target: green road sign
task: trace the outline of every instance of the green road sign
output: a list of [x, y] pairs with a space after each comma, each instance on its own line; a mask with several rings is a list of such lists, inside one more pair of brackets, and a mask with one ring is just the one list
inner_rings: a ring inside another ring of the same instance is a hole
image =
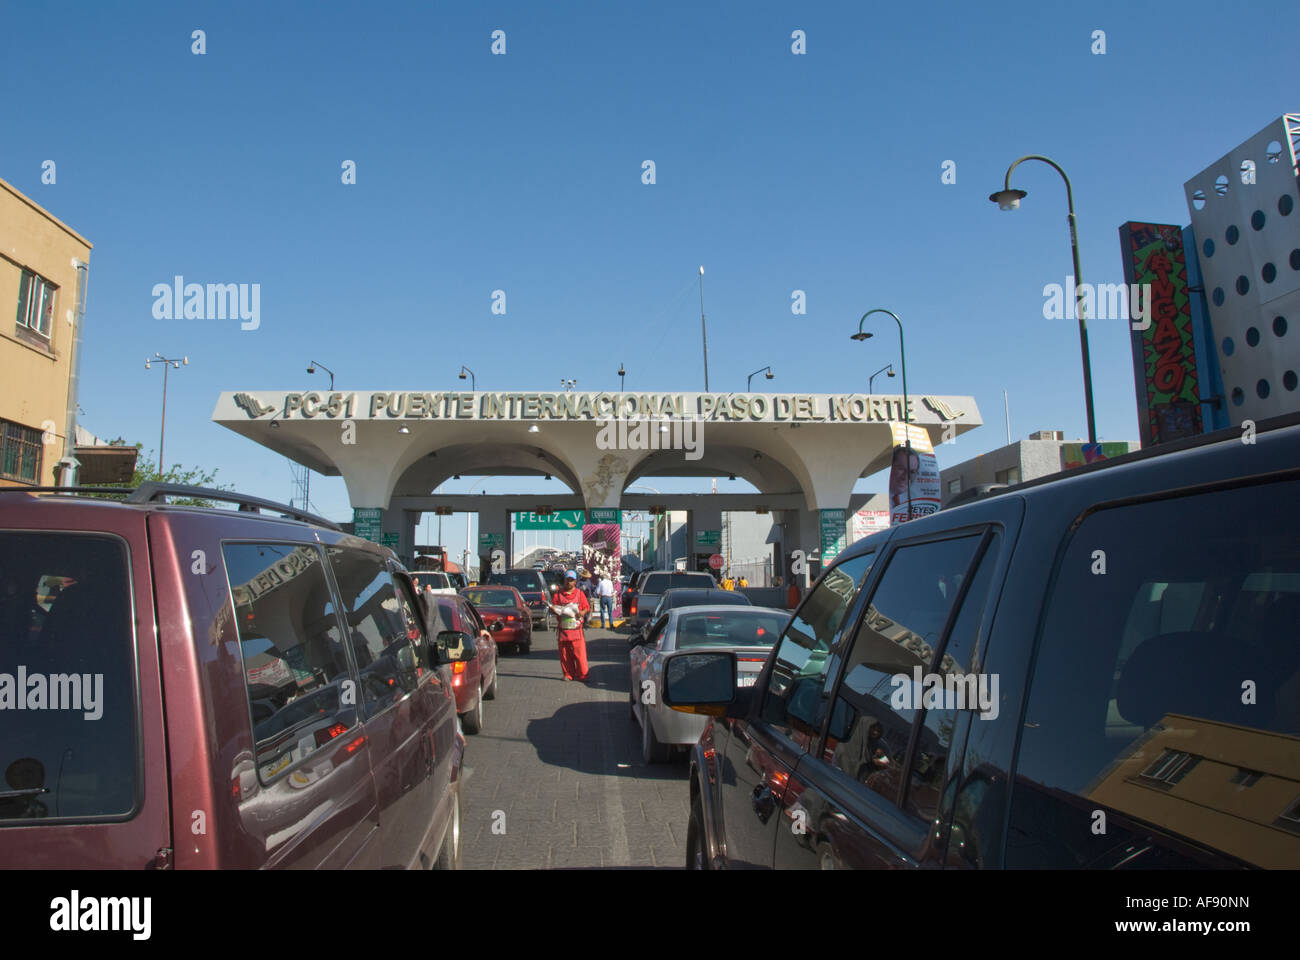
[[481, 553], [489, 553], [494, 550], [499, 549], [504, 549], [505, 543], [505, 537], [504, 533], [481, 533], [479, 536], [479, 549]]
[[700, 546], [716, 546], [720, 544], [720, 530], [698, 530], [696, 533], [696, 544]]
[[618, 508], [593, 508], [587, 512], [587, 523], [592, 524], [621, 524], [621, 510]]
[[354, 531], [355, 535], [378, 543], [382, 533], [382, 508], [354, 508]]
[[385, 546], [395, 551], [398, 547], [400, 534], [394, 532], [382, 532], [380, 543]]
[[581, 530], [584, 523], [583, 510], [565, 510], [554, 512], [548, 515], [543, 515], [532, 512], [519, 512], [515, 514], [515, 530]]
[[823, 565], [827, 564], [837, 555], [845, 549], [847, 540], [846, 513], [845, 509], [821, 509], [820, 513], [821, 555]]

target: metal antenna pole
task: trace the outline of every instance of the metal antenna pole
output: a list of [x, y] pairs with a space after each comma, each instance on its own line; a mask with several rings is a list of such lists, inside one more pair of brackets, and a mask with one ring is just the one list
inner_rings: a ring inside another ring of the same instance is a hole
[[707, 334], [704, 309], [702, 281], [704, 270], [702, 264], [699, 268], [699, 282], [702, 330], [705, 389], [706, 394], [709, 390], [708, 379], [707, 354]]

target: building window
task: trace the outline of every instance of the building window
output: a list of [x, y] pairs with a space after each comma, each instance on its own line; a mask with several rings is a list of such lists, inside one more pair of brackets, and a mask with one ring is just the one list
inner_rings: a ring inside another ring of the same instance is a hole
[[961, 479], [959, 478], [948, 481], [947, 487], [947, 491], [950, 495], [958, 493], [961, 491]]
[[1185, 752], [1175, 751], [1166, 749], [1148, 768], [1142, 771], [1141, 776], [1147, 779], [1170, 785], [1177, 783], [1199, 762], [1199, 757]]
[[16, 322], [19, 327], [25, 327], [42, 337], [48, 340], [51, 335], [55, 296], [57, 288], [46, 279], [25, 269], [21, 274]]
[[0, 477], [5, 479], [37, 483], [40, 476], [42, 454], [41, 431], [24, 427], [18, 424], [0, 420]]
[[1012, 467], [1005, 470], [996, 472], [995, 477], [996, 482], [1011, 485], [1019, 484], [1021, 479], [1019, 467]]

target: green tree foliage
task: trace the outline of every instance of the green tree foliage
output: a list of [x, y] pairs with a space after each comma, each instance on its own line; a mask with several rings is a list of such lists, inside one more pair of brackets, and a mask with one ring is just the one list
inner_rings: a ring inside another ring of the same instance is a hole
[[[203, 487], [219, 490], [233, 490], [234, 486], [218, 483], [216, 478], [218, 470], [214, 469], [210, 471], [200, 467], [187, 468], [178, 463], [169, 466], [161, 473], [158, 468], [156, 452], [150, 450], [147, 454], [143, 453], [137, 456], [135, 470], [128, 485], [134, 488], [146, 482], [153, 482]], [[177, 498], [170, 501], [175, 504], [198, 506], [212, 506], [211, 501], [193, 498]], [[139, 450], [143, 450], [143, 444], [138, 442], [134, 445]], [[114, 487], [119, 485], [114, 484], [88, 485]]]

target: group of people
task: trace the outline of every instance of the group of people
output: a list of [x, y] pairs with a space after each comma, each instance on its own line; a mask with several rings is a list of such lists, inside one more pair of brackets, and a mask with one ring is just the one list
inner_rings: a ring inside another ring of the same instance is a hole
[[748, 580], [743, 576], [736, 578], [729, 573], [721, 580], [720, 584], [723, 590], [733, 591], [738, 588], [743, 589], [749, 586]]

